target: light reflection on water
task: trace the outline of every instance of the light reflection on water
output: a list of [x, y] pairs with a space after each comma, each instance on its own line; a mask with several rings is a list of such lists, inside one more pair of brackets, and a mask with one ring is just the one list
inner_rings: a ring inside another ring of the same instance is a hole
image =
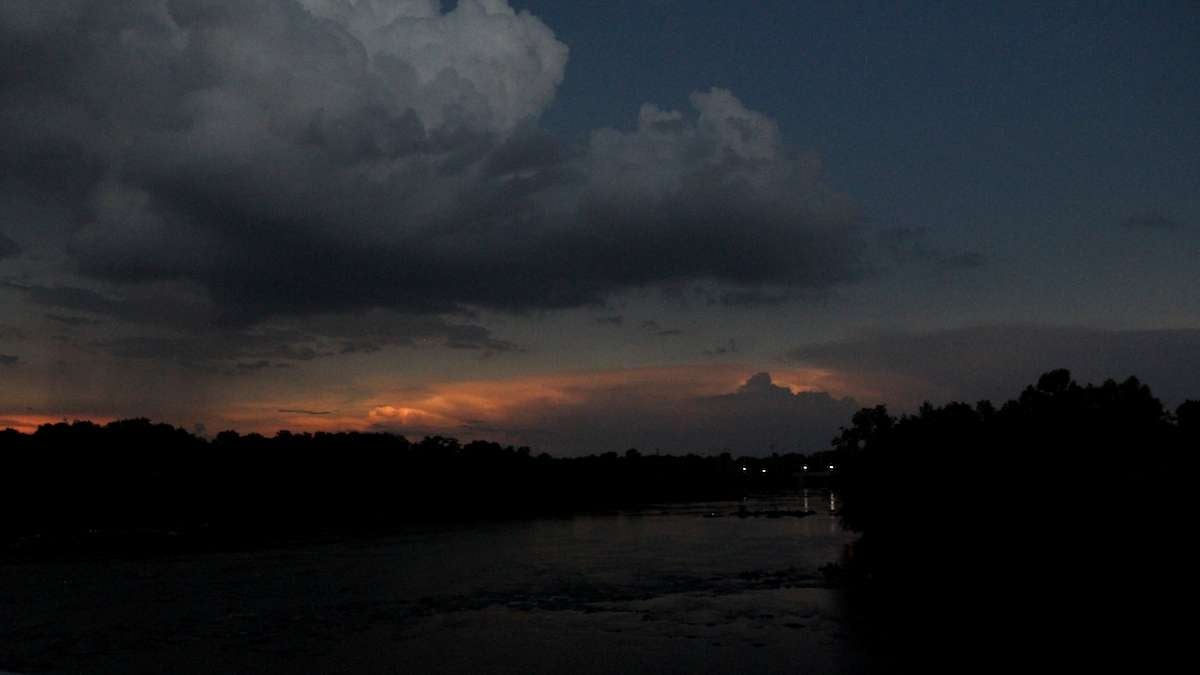
[[[838, 561], [853, 536], [842, 529], [836, 515], [837, 499], [829, 490], [806, 489], [788, 493], [756, 495], [740, 500], [650, 505], [617, 513], [577, 516], [565, 522], [552, 519], [500, 525], [509, 530], [508, 536], [535, 540], [521, 551], [559, 561], [596, 578], [630, 578], [629, 572], [635, 570], [638, 581], [651, 584], [657, 575], [737, 573], [783, 566], [799, 573], [817, 575], [821, 566]], [[563, 567], [549, 566], [539, 570], [552, 575]], [[813, 510], [815, 515], [798, 515]]]
[[828, 504], [826, 513], [836, 515], [837, 513], [837, 497], [836, 493], [830, 490], [811, 490], [803, 487], [800, 492], [801, 508], [805, 511], [813, 510], [810, 506], [810, 494], [814, 495], [818, 494], [828, 498]]

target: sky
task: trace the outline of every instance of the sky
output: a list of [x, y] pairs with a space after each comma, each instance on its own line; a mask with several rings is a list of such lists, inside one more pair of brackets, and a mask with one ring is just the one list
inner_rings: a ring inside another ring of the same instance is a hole
[[882, 403], [903, 412], [924, 402], [1010, 398], [1045, 370], [1067, 366], [1084, 382], [1137, 375], [1170, 405], [1200, 396], [1200, 9], [1194, 2], [922, 3], [666, 0], [128, 0], [8, 0], [0, 6], [0, 427], [27, 429], [62, 419], [146, 416], [199, 432], [356, 429], [493, 439], [562, 454], [638, 448], [751, 454], [821, 450], [857, 408]]

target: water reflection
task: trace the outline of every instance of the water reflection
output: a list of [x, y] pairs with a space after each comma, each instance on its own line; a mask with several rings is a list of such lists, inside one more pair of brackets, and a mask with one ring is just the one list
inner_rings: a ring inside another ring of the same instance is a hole
[[815, 499], [827, 499], [827, 508], [826, 513], [837, 516], [838, 504], [837, 494], [831, 490], [811, 490], [807, 488], [802, 488], [799, 493], [800, 508], [805, 511], [813, 511], [812, 504]]

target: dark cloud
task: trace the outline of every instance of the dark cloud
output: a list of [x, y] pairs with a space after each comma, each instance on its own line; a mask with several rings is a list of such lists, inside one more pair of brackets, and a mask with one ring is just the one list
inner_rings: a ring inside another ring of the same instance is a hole
[[[375, 16], [366, 5], [312, 0], [134, 0], [112, 3], [11, 0], [0, 15], [0, 58], [10, 65], [0, 83], [4, 171], [71, 207], [69, 254], [80, 273], [120, 286], [169, 281], [200, 288], [226, 325], [249, 325], [270, 317], [342, 312], [379, 307], [432, 316], [482, 307], [518, 311], [598, 303], [622, 289], [697, 280], [780, 293], [852, 282], [865, 274], [855, 211], [822, 184], [816, 163], [787, 153], [775, 124], [722, 90], [695, 93], [688, 114], [644, 106], [634, 131], [600, 130], [582, 147], [568, 147], [536, 128], [535, 119], [553, 98], [566, 64], [567, 50], [536, 17], [513, 13], [504, 1], [465, 2], [443, 15], [430, 3], [400, 3]], [[118, 315], [112, 299], [57, 291], [59, 307]], [[439, 42], [416, 39], [433, 29]]]
[[14, 366], [20, 361], [19, 357], [14, 355], [0, 354], [0, 366], [9, 367]]
[[624, 317], [620, 315], [595, 317], [595, 322], [600, 324], [615, 325], [622, 325], [624, 321]]
[[478, 351], [489, 354], [517, 351], [520, 347], [492, 335], [490, 331], [478, 325], [453, 323], [434, 317], [412, 317], [374, 311], [351, 322], [340, 316], [310, 316], [301, 327], [288, 325], [260, 326], [252, 329], [211, 331], [198, 334], [136, 335], [91, 342], [91, 347], [121, 358], [175, 361], [186, 366], [222, 369], [231, 364], [234, 371], [244, 373], [254, 370], [258, 365], [281, 361], [295, 363], [348, 354], [371, 353], [394, 347], [406, 348], [437, 347]]
[[1117, 331], [1072, 327], [1018, 325], [992, 325], [922, 333], [885, 332], [842, 341], [811, 345], [792, 350], [790, 360], [811, 366], [835, 369], [879, 391], [881, 400], [909, 407], [926, 399], [936, 402], [983, 399], [1007, 400], [1048, 370], [1067, 367], [1083, 382], [1137, 375], [1169, 403], [1200, 395], [1200, 329]]
[[[247, 360], [276, 359], [303, 361], [342, 354], [369, 353], [390, 347], [436, 346], [494, 354], [520, 351], [520, 346], [497, 337], [483, 326], [440, 318], [407, 315], [383, 311], [360, 312], [351, 317], [340, 315], [318, 315], [306, 317], [303, 322], [251, 326], [225, 325], [212, 322], [211, 306], [199, 299], [153, 293], [118, 297], [71, 285], [46, 286], [7, 281], [2, 287], [24, 295], [28, 301], [38, 306], [76, 311], [142, 325], [145, 332], [136, 335], [90, 341], [86, 346], [124, 358], [173, 360], [190, 366]], [[46, 313], [48, 320], [72, 327], [93, 326], [104, 322], [96, 318]]]
[[[40, 285], [6, 280], [1, 286], [13, 292], [23, 293], [28, 301], [37, 306], [86, 313], [138, 324], [154, 324], [178, 329], [193, 330], [211, 324], [212, 309], [207, 303], [193, 297], [181, 297], [176, 294], [134, 288], [126, 289], [128, 295], [118, 296], [108, 295], [91, 289], [68, 285]], [[82, 326], [88, 321], [101, 322], [89, 317], [69, 317], [53, 313], [45, 315], [48, 319], [69, 325]]]
[[42, 306], [74, 310], [119, 317], [124, 314], [120, 302], [106, 297], [94, 291], [76, 287], [26, 285], [10, 281], [4, 284], [9, 289], [26, 293], [30, 302]]
[[1121, 222], [1121, 227], [1132, 230], [1160, 230], [1165, 231], [1180, 230], [1185, 228], [1183, 223], [1156, 212], [1151, 212], [1132, 216], [1127, 218]]
[[333, 414], [333, 411], [319, 411], [295, 409], [279, 409], [278, 413], [312, 416], [325, 416]]
[[0, 233], [0, 260], [11, 257], [14, 257], [21, 253], [22, 249], [17, 243], [2, 233]]

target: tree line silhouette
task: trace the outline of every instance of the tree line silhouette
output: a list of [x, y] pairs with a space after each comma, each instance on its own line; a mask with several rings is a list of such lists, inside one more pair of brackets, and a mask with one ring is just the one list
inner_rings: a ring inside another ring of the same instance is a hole
[[806, 463], [829, 460], [825, 453], [735, 459], [728, 452], [713, 456], [645, 454], [636, 449], [575, 458], [561, 458], [486, 441], [462, 442], [437, 435], [415, 442], [391, 433], [278, 433], [272, 437], [223, 430], [210, 441], [168, 424], [131, 419], [100, 425], [85, 420], [42, 425], [32, 434], [0, 431], [0, 504], [4, 513], [0, 539], [10, 550], [181, 545], [205, 541], [253, 543], [300, 535], [369, 532], [407, 523], [549, 514], [659, 502], [739, 497], [750, 491], [792, 487]]
[[1037, 656], [1040, 666], [1078, 668], [1093, 660], [1114, 665], [1120, 657], [1144, 671], [1179, 634], [1160, 606], [1183, 577], [1189, 506], [1200, 434], [1200, 401], [1186, 401], [1172, 413], [1137, 378], [1080, 386], [1066, 370], [1055, 370], [998, 408], [990, 402], [923, 405], [915, 414], [892, 416], [883, 406], [861, 410], [833, 442], [844, 456], [840, 488], [843, 524], [861, 534], [839, 571], [865, 593], [892, 652], [901, 655], [901, 669], [959, 664], [979, 664], [980, 654], [996, 664], [1007, 655]]
[[[1172, 414], [1138, 379], [1081, 386], [1062, 370], [1045, 374], [1016, 399], [1000, 405], [951, 403], [895, 418], [882, 406], [860, 410], [825, 452], [736, 459], [730, 454], [673, 456], [628, 450], [572, 459], [533, 454], [529, 448], [433, 436], [414, 442], [390, 433], [278, 433], [272, 437], [223, 431], [210, 441], [170, 425], [132, 418], [103, 425], [82, 421], [42, 425], [33, 434], [0, 431], [0, 540], [7, 549], [52, 541], [68, 547], [95, 540], [124, 545], [132, 541], [215, 538], [248, 541], [316, 532], [368, 531], [418, 521], [507, 517], [670, 501], [739, 497], [751, 491], [821, 484], [816, 471], [831, 464], [839, 468], [828, 480], [841, 494], [843, 523], [862, 534], [841, 574], [892, 591], [942, 565], [957, 571], [971, 568], [956, 562], [1005, 560], [1032, 540], [1062, 548], [1075, 536], [1087, 544], [1091, 525], [1120, 523], [1134, 509], [1153, 521], [1169, 511], [1200, 445], [1200, 401], [1187, 401]], [[1132, 505], [1119, 502], [1123, 488], [1140, 491]]]

